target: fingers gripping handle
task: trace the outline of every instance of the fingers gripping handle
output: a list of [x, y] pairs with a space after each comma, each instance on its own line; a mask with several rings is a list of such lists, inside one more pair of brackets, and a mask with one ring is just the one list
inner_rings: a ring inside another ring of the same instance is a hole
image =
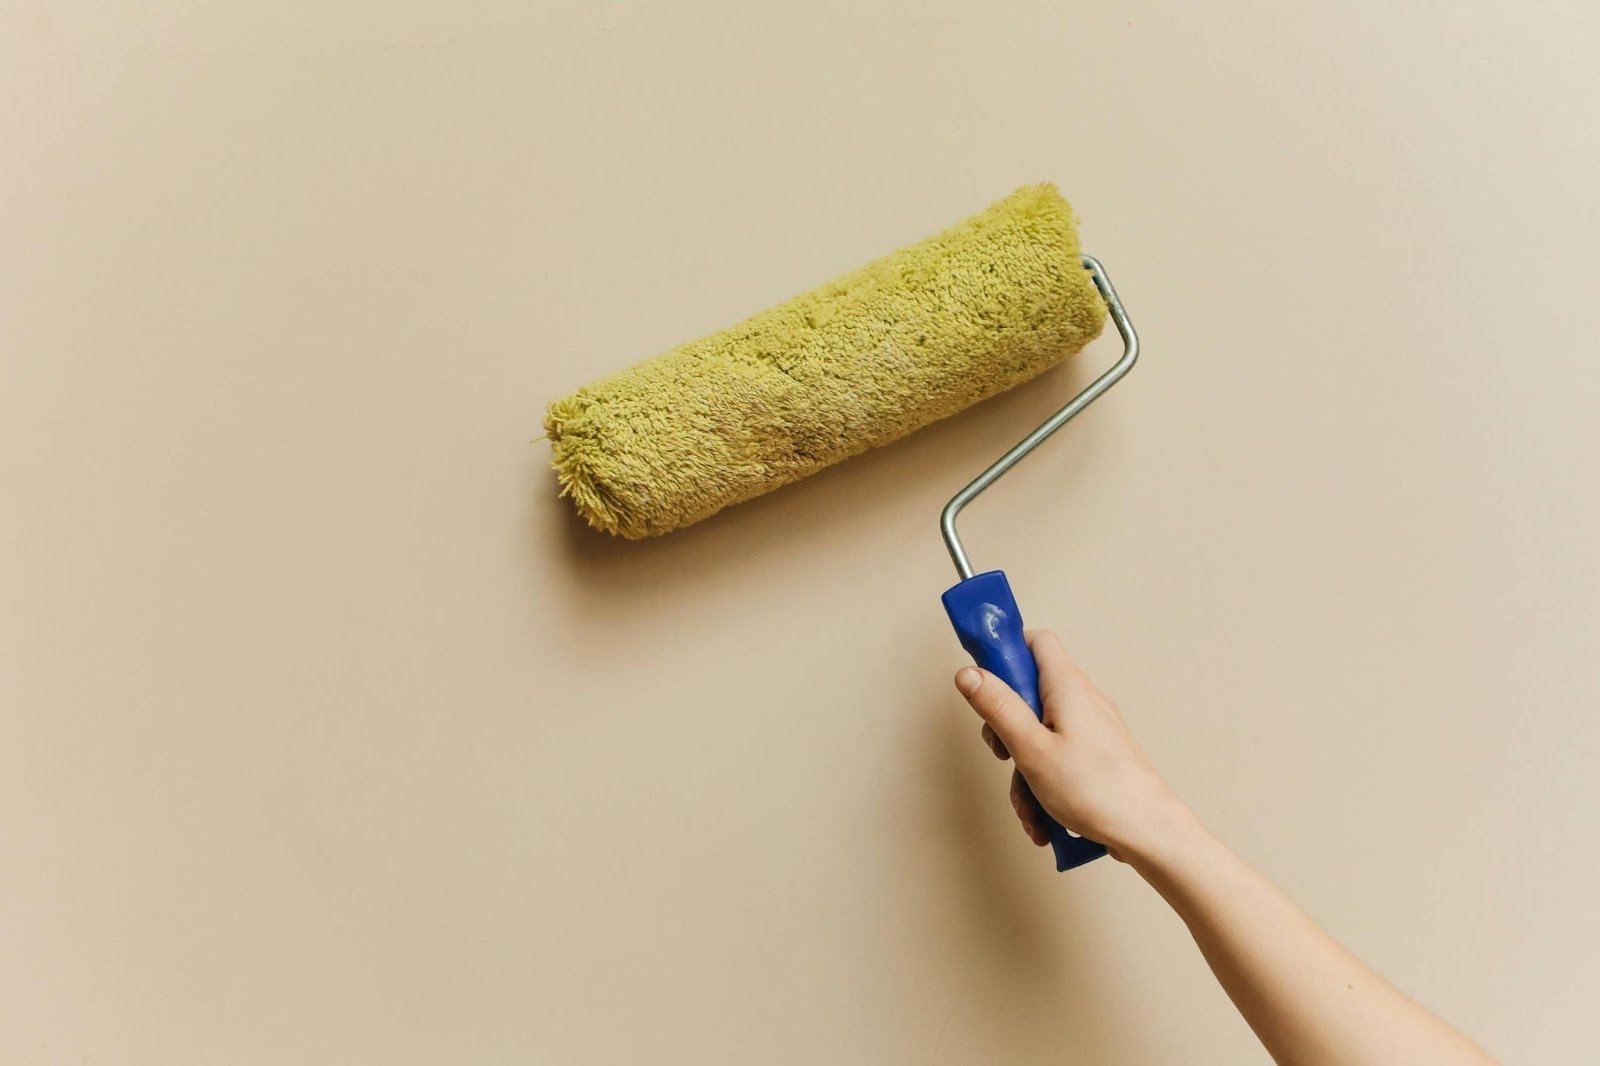
[[[943, 594], [942, 600], [961, 644], [979, 665], [1010, 685], [1042, 721], [1043, 713], [1035, 661], [1024, 639], [1021, 615], [1003, 571], [990, 571], [964, 580]], [[1086, 838], [1074, 836], [1046, 814], [1047, 828], [1059, 871], [1069, 870], [1106, 854], [1104, 846]]]

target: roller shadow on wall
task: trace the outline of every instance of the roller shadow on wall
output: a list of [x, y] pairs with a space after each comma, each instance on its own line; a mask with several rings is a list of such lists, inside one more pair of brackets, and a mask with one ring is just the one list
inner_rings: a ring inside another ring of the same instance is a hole
[[[911, 895], [919, 906], [918, 933], [904, 949], [918, 956], [904, 965], [945, 968], [948, 986], [957, 990], [932, 1060], [951, 1052], [953, 1062], [976, 1055], [983, 1061], [1018, 1063], [1044, 1062], [1104, 1066], [1133, 1062], [1128, 1027], [1138, 1025], [1127, 1004], [1115, 998], [1104, 964], [1112, 947], [1097, 934], [1086, 897], [1088, 881], [1120, 874], [1107, 859], [1068, 874], [1056, 874], [1048, 851], [1030, 846], [1014, 821], [1006, 795], [1011, 766], [994, 760], [977, 738], [978, 722], [951, 691], [949, 713], [929, 714], [929, 727], [921, 732], [916, 761], [930, 768], [920, 776], [920, 817], [927, 820], [920, 874], [934, 888]], [[884, 897], [885, 907], [904, 907], [907, 899]]]
[[[1115, 360], [1118, 341], [1101, 337], [1083, 353], [1025, 385], [984, 402], [889, 445], [876, 448], [669, 535], [640, 541], [627, 541], [589, 528], [559, 493], [544, 441], [534, 445], [536, 458], [529, 480], [532, 525], [543, 531], [529, 536], [534, 577], [542, 597], [557, 598], [569, 618], [595, 623], [623, 619], [642, 602], [670, 603], [717, 583], [742, 581], [770, 567], [803, 566], [820, 541], [869, 546], [881, 543], [885, 522], [917, 541], [953, 584], [937, 529], [938, 512], [951, 495]], [[1056, 463], [1062, 486], [1069, 486], [1079, 459], [1098, 450], [1094, 439], [1115, 428], [1093, 426], [1097, 419], [1088, 414], [1045, 450], [1029, 463]], [[560, 556], [552, 558], [547, 545], [560, 545]], [[935, 598], [945, 585], [923, 592]]]
[[[919, 1016], [908, 1042], [927, 1048], [929, 1061], [983, 1061], [1130, 1064], [1127, 1028], [1138, 1020], [1119, 1015], [1103, 970], [1108, 946], [1099, 940], [1079, 887], [1105, 870], [1055, 875], [1048, 853], [1030, 848], [1013, 822], [1005, 791], [1009, 769], [996, 763], [977, 739], [977, 723], [945, 683], [931, 697], [948, 705], [883, 716], [884, 720], [918, 722], [904, 747], [913, 794], [884, 797], [902, 820], [881, 825], [887, 866], [862, 879], [862, 892], [875, 892], [888, 944], [871, 976], [880, 986], [917, 986], [910, 974], [942, 976], [939, 986], [956, 990], [945, 1017]], [[668, 536], [632, 542], [594, 531], [560, 498], [541, 443], [530, 479], [530, 575], [543, 608], [559, 612], [575, 646], [612, 639], [631, 625], [630, 637], [661, 639], [659, 626], [638, 625], [639, 616], [674, 611], [677, 604], [715, 595], [739, 598], [771, 567], [816, 568], [809, 560], [881, 551], [886, 540], [926, 555], [935, 586], [904, 591], [926, 601], [929, 623], [898, 640], [901, 677], [927, 677], [929, 662], [960, 661], [936, 598], [955, 578], [936, 529], [939, 510], [954, 491], [1112, 363], [1121, 347], [1112, 337], [1033, 381], [883, 448], [878, 448]], [[1090, 413], [1027, 465], [1047, 471], [1061, 495], [1045, 501], [1011, 498], [1031, 522], [1037, 509], [1066, 506], [1102, 451], [1119, 447], [1120, 426]], [[759, 634], [761, 612], [787, 607], [754, 601], [741, 635]], [[906, 833], [907, 818], [918, 827], [908, 850], [892, 842]], [[904, 696], [915, 701], [929, 693], [912, 685]]]

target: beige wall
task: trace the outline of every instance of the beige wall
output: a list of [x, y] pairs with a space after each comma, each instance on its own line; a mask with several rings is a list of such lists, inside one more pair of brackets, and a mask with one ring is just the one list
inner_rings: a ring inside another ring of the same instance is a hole
[[1012, 826], [1002, 779], [948, 681], [961, 658], [936, 599], [952, 578], [934, 523], [948, 493], [1115, 354], [1103, 340], [1069, 369], [915, 438], [658, 543], [610, 543], [579, 527], [555, 495], [536, 428], [545, 401], [595, 376], [717, 327], [961, 217], [1028, 180], [1059, 180], [1145, 333], [1147, 358], [1123, 386], [970, 514], [974, 560], [1009, 569], [1032, 621], [1058, 627], [1203, 816], [1378, 968], [1513, 1062], [1594, 1062], [1600, 610], [1600, 137], [1595, 124], [1600, 14], [1591, 2], [550, 4], [8, 0], [0, 11], [0, 1063], [19, 1064], [938, 1063], [1227, 1064], [1264, 1061], [1175, 922], [1127, 869], [1106, 863], [1059, 878]]

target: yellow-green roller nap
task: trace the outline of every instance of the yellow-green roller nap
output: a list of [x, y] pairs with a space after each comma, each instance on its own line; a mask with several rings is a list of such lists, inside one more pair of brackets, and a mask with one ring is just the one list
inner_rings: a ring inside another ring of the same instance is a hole
[[1083, 266], [1071, 207], [1052, 184], [1025, 186], [972, 218], [748, 320], [600, 380], [550, 404], [545, 423], [562, 492], [594, 527], [635, 540], [674, 531], [877, 445], [888, 443], [1033, 377], [1084, 347], [1102, 328], [1106, 310]]

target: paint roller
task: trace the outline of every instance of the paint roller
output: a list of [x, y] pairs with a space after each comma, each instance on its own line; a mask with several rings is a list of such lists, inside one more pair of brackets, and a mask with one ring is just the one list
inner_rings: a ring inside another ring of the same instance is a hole
[[[1042, 717], [1036, 666], [1023, 638], [1022, 616], [1003, 570], [975, 573], [956, 526], [962, 509], [1125, 375], [1138, 357], [1138, 338], [1102, 264], [1080, 251], [1073, 210], [1053, 184], [1025, 186], [980, 213], [944, 231], [730, 327], [594, 382], [550, 404], [545, 423], [560, 489], [592, 527], [633, 540], [669, 533], [930, 424], [1031, 379], [1082, 349], [1099, 334], [1108, 315], [1125, 344], [1121, 359], [954, 495], [941, 513], [939, 528], [960, 579], [942, 598], [959, 640], [977, 664], [1002, 678]], [[1104, 846], [1071, 833], [1052, 820], [1047, 824], [1058, 870], [1070, 869], [1105, 854]]]

